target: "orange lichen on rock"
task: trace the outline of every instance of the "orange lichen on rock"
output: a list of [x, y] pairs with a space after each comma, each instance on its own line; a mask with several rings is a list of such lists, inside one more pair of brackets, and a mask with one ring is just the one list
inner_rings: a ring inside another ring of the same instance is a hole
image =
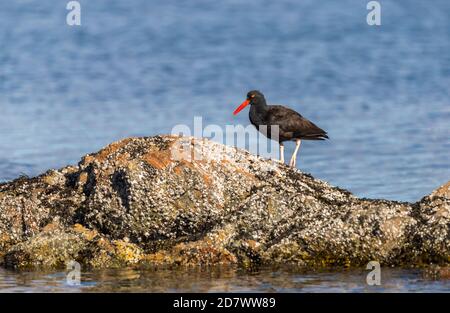
[[78, 233], [82, 234], [88, 241], [92, 240], [99, 234], [96, 231], [88, 229], [80, 224], [76, 224], [73, 226], [73, 230]]
[[78, 183], [81, 187], [82, 186], [88, 181], [88, 173], [84, 172], [81, 172], [79, 176], [78, 177]]
[[143, 160], [145, 161], [153, 167], [160, 170], [165, 169], [172, 161], [171, 162], [170, 150], [166, 150], [164, 151], [152, 151], [143, 156]]
[[56, 230], [62, 226], [58, 223], [56, 222], [52, 222], [43, 227], [41, 231], [44, 232], [51, 232]]
[[131, 138], [128, 138], [112, 143], [104, 148], [98, 152], [94, 154], [90, 154], [84, 157], [84, 163], [90, 163], [95, 160], [102, 162], [106, 160], [108, 156], [112, 155], [113, 153], [127, 145], [127, 144], [133, 140], [132, 136]]

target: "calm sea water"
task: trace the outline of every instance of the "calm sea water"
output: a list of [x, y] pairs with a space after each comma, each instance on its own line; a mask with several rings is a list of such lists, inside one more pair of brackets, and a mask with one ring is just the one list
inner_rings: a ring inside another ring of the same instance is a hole
[[[99, 149], [112, 141], [131, 136], [143, 136], [167, 133], [177, 124], [193, 125], [194, 116], [202, 116], [204, 125], [248, 124], [247, 111], [234, 118], [231, 113], [250, 89], [261, 89], [269, 102], [285, 104], [297, 110], [329, 132], [331, 140], [327, 142], [305, 142], [300, 153], [299, 168], [333, 184], [346, 188], [360, 196], [415, 201], [450, 179], [450, 53], [450, 4], [449, 0], [421, 1], [382, 1], [382, 25], [374, 28], [366, 24], [366, 0], [318, 1], [314, 0], [254, 1], [231, 0], [216, 2], [205, 0], [134, 1], [116, 0], [82, 1], [82, 27], [66, 26], [66, 3], [47, 0], [2, 1], [0, 13], [0, 181], [10, 180], [22, 174], [34, 176], [48, 169], [76, 163], [82, 155]], [[37, 282], [52, 280], [40, 275]]]
[[381, 276], [380, 285], [369, 286], [365, 280], [369, 271], [357, 270], [350, 270], [335, 272], [301, 272], [290, 270], [261, 269], [253, 271], [232, 268], [215, 267], [206, 269], [172, 270], [161, 269], [144, 271], [128, 269], [91, 272], [82, 272], [80, 284], [76, 286], [70, 285], [67, 281], [67, 272], [13, 272], [0, 269], [0, 292], [32, 292], [36, 291], [47, 292], [450, 292], [450, 280], [436, 280], [428, 278], [420, 270], [381, 269]]

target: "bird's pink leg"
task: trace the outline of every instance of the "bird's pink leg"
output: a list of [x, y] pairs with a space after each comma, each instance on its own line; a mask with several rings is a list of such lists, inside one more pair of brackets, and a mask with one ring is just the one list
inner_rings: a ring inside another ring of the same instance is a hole
[[281, 142], [279, 146], [280, 150], [280, 158], [279, 162], [281, 163], [284, 163], [285, 162], [284, 157], [284, 146]]
[[293, 167], [297, 166], [296, 165], [296, 162], [297, 154], [299, 150], [301, 144], [301, 140], [299, 139], [297, 139], [296, 142], [296, 146], [292, 156], [290, 160], [290, 161], [289, 165]]

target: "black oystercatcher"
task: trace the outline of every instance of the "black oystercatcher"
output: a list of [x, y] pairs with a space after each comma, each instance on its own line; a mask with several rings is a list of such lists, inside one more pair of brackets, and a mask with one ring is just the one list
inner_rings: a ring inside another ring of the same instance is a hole
[[[247, 93], [247, 98], [232, 114], [237, 115], [241, 110], [249, 104], [251, 105], [249, 116], [251, 123], [262, 133], [270, 139], [278, 141], [280, 146], [280, 162], [284, 163], [284, 141], [296, 141], [296, 147], [290, 161], [289, 165], [295, 167], [296, 163], [296, 156], [300, 147], [301, 140], [323, 140], [328, 139], [327, 132], [317, 126], [292, 109], [279, 105], [267, 105], [264, 95], [256, 89]], [[276, 130], [273, 126], [278, 126], [278, 135]]]

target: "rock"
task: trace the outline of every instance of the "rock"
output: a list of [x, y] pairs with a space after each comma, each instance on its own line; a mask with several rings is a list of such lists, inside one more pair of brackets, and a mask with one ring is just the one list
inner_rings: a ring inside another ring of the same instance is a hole
[[68, 228], [63, 227], [57, 223], [52, 223], [43, 228], [41, 232], [25, 241], [15, 245], [9, 250], [4, 257], [4, 265], [8, 267], [24, 269], [31, 268], [52, 269], [57, 268], [64, 268], [69, 261], [76, 260], [83, 264], [93, 268], [106, 267], [121, 267], [134, 265], [140, 261], [142, 256], [142, 252], [140, 248], [133, 244], [125, 242], [121, 240], [110, 240], [99, 234], [95, 231], [89, 230], [78, 224]]
[[437, 265], [432, 265], [424, 269], [423, 273], [424, 279], [442, 280], [446, 280], [450, 279], [450, 266], [446, 266], [442, 267]]
[[315, 267], [340, 266], [364, 266], [371, 260], [379, 261], [383, 265], [419, 266], [434, 263], [447, 265], [450, 261], [450, 206], [449, 183], [415, 204], [383, 200], [359, 199], [346, 190], [334, 187], [309, 175], [273, 161], [260, 158], [245, 151], [206, 140], [171, 136], [157, 136], [146, 138], [128, 138], [112, 144], [96, 153], [84, 156], [78, 165], [50, 171], [33, 178], [23, 177], [0, 185], [0, 261], [4, 266], [19, 268], [60, 268], [72, 259], [92, 268], [159, 265], [237, 264], [290, 264]]

